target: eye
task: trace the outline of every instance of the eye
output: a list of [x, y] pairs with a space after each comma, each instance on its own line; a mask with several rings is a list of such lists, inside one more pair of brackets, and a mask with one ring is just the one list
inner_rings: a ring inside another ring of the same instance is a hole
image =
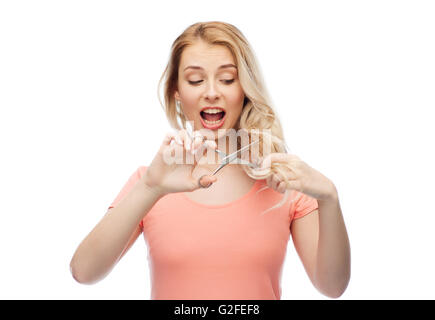
[[199, 81], [189, 81], [188, 80], [189, 84], [195, 85], [196, 84], [200, 84], [198, 83], [202, 82], [202, 80], [197, 80]]
[[[200, 83], [204, 80], [199, 80], [197, 81], [187, 81], [190, 83], [188, 84], [195, 85]], [[229, 79], [227, 80], [220, 80], [222, 81], [226, 84], [230, 84], [234, 82], [234, 79]]]
[[229, 79], [231, 80], [222, 80], [224, 83], [229, 84], [230, 84], [234, 82], [234, 79]]

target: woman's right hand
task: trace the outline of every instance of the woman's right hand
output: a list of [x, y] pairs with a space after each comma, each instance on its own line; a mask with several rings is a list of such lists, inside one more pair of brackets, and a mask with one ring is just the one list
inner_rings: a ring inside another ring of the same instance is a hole
[[[207, 148], [216, 149], [217, 147], [215, 140], [204, 140], [203, 136], [198, 131], [193, 134], [194, 141], [192, 141], [184, 128], [174, 133], [167, 133], [155, 157], [143, 176], [144, 182], [147, 186], [162, 196], [169, 193], [193, 191], [199, 188], [198, 179], [193, 177], [192, 173], [197, 164], [196, 160], [200, 158], [200, 154], [194, 156], [191, 152], [195, 150], [202, 154]], [[215, 176], [207, 175], [202, 178], [201, 183], [205, 185], [215, 182], [217, 180]], [[182, 160], [186, 158], [187, 153], [190, 153], [193, 164], [185, 163], [187, 162]]]

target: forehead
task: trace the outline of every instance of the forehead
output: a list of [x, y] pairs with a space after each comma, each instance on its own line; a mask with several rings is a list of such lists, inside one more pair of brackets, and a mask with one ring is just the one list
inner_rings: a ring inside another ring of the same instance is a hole
[[194, 65], [195, 66], [199, 66], [205, 69], [210, 69], [214, 70], [218, 68], [221, 64], [235, 64], [234, 59], [230, 51], [227, 47], [220, 45], [210, 45], [203, 42], [198, 42], [193, 45], [186, 47], [181, 55], [180, 66], [181, 72], [188, 66]]

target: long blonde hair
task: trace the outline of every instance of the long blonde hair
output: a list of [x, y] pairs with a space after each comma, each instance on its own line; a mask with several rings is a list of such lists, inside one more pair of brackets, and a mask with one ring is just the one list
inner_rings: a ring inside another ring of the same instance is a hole
[[[263, 149], [272, 152], [287, 153], [281, 124], [273, 107], [262, 77], [256, 57], [247, 40], [239, 29], [228, 23], [216, 21], [210, 22], [199, 22], [190, 26], [179, 36], [175, 40], [172, 45], [169, 61], [160, 79], [158, 86], [158, 98], [172, 127], [178, 129], [186, 128], [186, 119], [184, 113], [176, 107], [174, 93], [177, 87], [178, 71], [182, 53], [187, 46], [193, 45], [199, 41], [203, 41], [211, 45], [221, 45], [229, 49], [235, 60], [237, 67], [239, 80], [245, 95], [238, 129], [245, 129], [248, 133], [253, 129], [258, 129], [260, 142], [259, 148], [260, 156], [264, 158], [268, 154], [263, 154]], [[284, 172], [291, 169], [284, 164], [272, 163], [271, 170], [260, 172], [254, 171], [246, 165], [242, 166], [247, 175], [254, 179], [265, 179], [275, 173], [284, 181], [286, 181]], [[283, 199], [280, 203], [265, 211], [268, 211], [280, 206], [287, 200], [289, 190], [287, 189]], [[164, 81], [164, 105], [160, 98], [160, 89], [162, 81]], [[271, 134], [265, 134], [268, 130]], [[267, 144], [267, 148], [262, 145]]]

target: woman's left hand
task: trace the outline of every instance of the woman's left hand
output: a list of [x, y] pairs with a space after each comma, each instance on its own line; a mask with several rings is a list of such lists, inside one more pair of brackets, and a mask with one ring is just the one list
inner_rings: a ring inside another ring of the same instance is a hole
[[337, 194], [335, 186], [331, 180], [318, 171], [309, 166], [296, 155], [284, 153], [271, 153], [264, 158], [259, 169], [257, 170], [264, 170], [270, 168], [272, 163], [286, 163], [290, 169], [290, 171], [284, 168], [285, 177], [289, 180], [286, 185], [284, 178], [278, 174], [273, 174], [266, 179], [268, 186], [281, 193], [284, 193], [286, 189], [293, 189], [319, 200], [330, 200], [335, 198]]

